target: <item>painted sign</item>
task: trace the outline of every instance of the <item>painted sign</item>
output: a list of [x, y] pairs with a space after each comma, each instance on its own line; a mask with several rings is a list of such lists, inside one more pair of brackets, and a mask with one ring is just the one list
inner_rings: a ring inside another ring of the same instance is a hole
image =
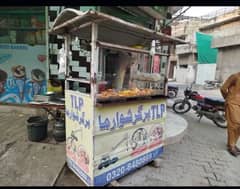
[[67, 161], [69, 168], [89, 186], [103, 186], [112, 181], [125, 175], [139, 167], [143, 166], [157, 157], [163, 152], [164, 129], [166, 114], [166, 105], [164, 100], [159, 99], [141, 103], [124, 104], [117, 106], [95, 107], [90, 96], [76, 91], [67, 90], [65, 93], [66, 109], [66, 143]]
[[164, 129], [166, 114], [166, 105], [164, 101], [160, 100], [154, 100], [149, 102], [129, 104], [125, 104], [111, 107], [97, 108], [95, 112], [94, 143], [94, 185], [99, 186], [105, 185], [113, 180], [117, 179], [153, 160], [163, 152]]
[[163, 120], [163, 118], [165, 118], [166, 111], [166, 107], [165, 103], [159, 103], [159, 101], [151, 101], [151, 103], [147, 104], [146, 103], [138, 104], [133, 104], [132, 106], [125, 104], [127, 105], [117, 106], [114, 110], [113, 106], [111, 109], [107, 108], [103, 108], [99, 109], [96, 113], [97, 116], [95, 118], [97, 126], [97, 127], [94, 128], [96, 133], [103, 131], [110, 131], [128, 126], [133, 126], [146, 123], [153, 122], [159, 122], [159, 120]]
[[112, 181], [118, 179], [127, 174], [141, 167], [155, 159], [163, 152], [163, 147], [159, 147], [161, 148], [157, 148], [154, 150], [132, 159], [114, 168], [99, 175], [94, 178], [94, 185], [97, 186], [103, 186]]
[[0, 71], [2, 76], [0, 78], [0, 102], [17, 103], [27, 103], [32, 101], [34, 95], [40, 94], [44, 94], [46, 91], [46, 58], [44, 55], [46, 50], [46, 46], [40, 45], [32, 46], [24, 44], [0, 44]]
[[65, 99], [66, 105], [65, 103], [66, 126], [66, 144], [67, 162], [69, 167], [88, 185], [92, 185], [93, 179], [93, 172], [91, 167], [93, 166], [93, 142], [92, 137], [93, 137], [92, 133], [93, 129], [93, 103], [91, 100], [90, 96], [85, 95], [78, 92], [79, 91], [75, 91], [65, 90]]

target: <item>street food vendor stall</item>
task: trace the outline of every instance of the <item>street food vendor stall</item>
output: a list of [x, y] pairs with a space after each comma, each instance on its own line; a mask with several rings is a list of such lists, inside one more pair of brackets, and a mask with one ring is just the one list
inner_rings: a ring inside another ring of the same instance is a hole
[[[127, 22], [115, 17], [95, 11], [91, 11], [83, 12], [71, 9], [64, 9], [56, 19], [49, 33], [64, 36], [65, 42], [66, 79], [65, 84], [66, 141], [66, 149], [67, 163], [70, 169], [89, 186], [102, 186], [107, 184], [150, 162], [159, 156], [163, 151], [163, 143], [166, 113], [166, 81], [167, 66], [160, 65], [158, 74], [153, 68], [153, 56], [159, 56], [159, 59], [164, 56], [168, 56], [167, 53], [160, 52], [156, 53], [150, 49], [153, 40], [158, 40], [161, 44], [170, 43], [185, 43], [183, 41], [138, 25]], [[85, 59], [79, 57], [72, 61], [69, 56], [76, 56], [74, 51], [73, 44], [78, 40], [80, 47], [87, 55]]]

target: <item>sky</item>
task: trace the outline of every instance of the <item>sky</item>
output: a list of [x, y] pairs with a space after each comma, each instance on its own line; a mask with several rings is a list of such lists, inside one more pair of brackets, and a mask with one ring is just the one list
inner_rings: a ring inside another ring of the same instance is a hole
[[[197, 17], [205, 15], [216, 11], [223, 8], [228, 8], [230, 9], [235, 7], [231, 6], [224, 6], [226, 7], [222, 6], [193, 6], [183, 14], [186, 16], [192, 16]], [[184, 9], [186, 8], [185, 6]]]

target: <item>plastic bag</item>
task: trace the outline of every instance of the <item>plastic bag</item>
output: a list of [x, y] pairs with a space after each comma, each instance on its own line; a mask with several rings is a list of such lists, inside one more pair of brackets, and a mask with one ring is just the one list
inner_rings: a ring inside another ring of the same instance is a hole
[[66, 53], [64, 48], [61, 48], [58, 53], [57, 57], [57, 61], [59, 64], [59, 69], [58, 73], [61, 74], [65, 74], [66, 70]]

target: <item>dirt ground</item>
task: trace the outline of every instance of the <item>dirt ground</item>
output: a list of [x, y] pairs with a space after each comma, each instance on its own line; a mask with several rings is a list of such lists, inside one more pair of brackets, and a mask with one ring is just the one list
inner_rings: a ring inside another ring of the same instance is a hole
[[50, 123], [48, 134], [48, 136], [45, 141], [39, 142], [31, 142], [28, 140], [27, 131], [26, 121], [30, 115], [12, 111], [8, 112], [0, 112], [0, 131], [1, 135], [0, 140], [0, 186], [53, 186], [59, 174], [65, 163], [65, 147], [64, 143], [56, 143], [52, 137], [52, 128]]

